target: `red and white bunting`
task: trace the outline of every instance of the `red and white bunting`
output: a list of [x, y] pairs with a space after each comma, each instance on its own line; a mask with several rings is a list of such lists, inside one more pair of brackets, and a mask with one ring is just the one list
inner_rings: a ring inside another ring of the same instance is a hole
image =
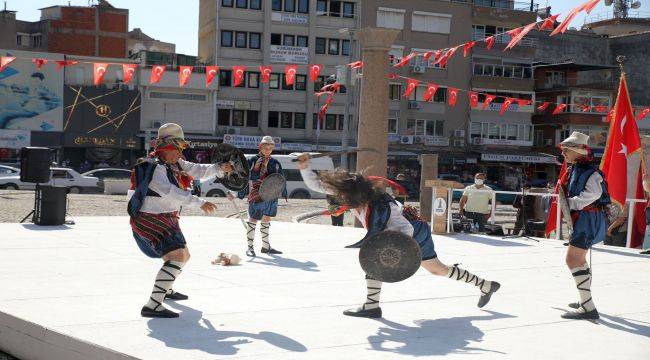
[[93, 84], [96, 86], [102, 83], [108, 67], [108, 63], [94, 63], [93, 66]]
[[351, 69], [359, 69], [363, 67], [364, 65], [363, 61], [357, 61], [347, 64]]
[[495, 39], [494, 35], [492, 36], [488, 36], [490, 37], [485, 38], [486, 48], [489, 50], [491, 50], [493, 47], [495, 43]]
[[506, 51], [513, 48], [532, 30], [536, 27], [537, 22], [535, 22], [526, 26], [514, 36], [512, 38], [508, 44], [504, 49], [503, 51]]
[[137, 67], [137, 64], [122, 64], [123, 76], [123, 80], [122, 80], [124, 84], [128, 84], [133, 78], [135, 71]]
[[429, 102], [433, 99], [435, 94], [439, 88], [439, 86], [435, 84], [431, 83], [427, 83], [427, 88], [423, 97], [424, 102]]
[[554, 29], [555, 23], [560, 14], [556, 14], [556, 15], [551, 16], [543, 21], [543, 23], [539, 26], [538, 30], [552, 30]]
[[417, 53], [413, 52], [411, 52], [411, 53], [401, 59], [402, 60], [392, 66], [395, 68], [401, 68], [407, 65], [410, 61], [412, 59], [418, 55]]
[[547, 101], [548, 102], [545, 102], [541, 105], [537, 107], [537, 110], [541, 112], [545, 111], [550, 105], [552, 103]]
[[186, 85], [190, 78], [193, 70], [193, 66], [179, 66], [179, 74], [178, 72], [179, 80], [179, 85], [180, 87], [184, 87]]
[[478, 105], [479, 99], [478, 94], [477, 92], [469, 91], [468, 94], [470, 105], [472, 108], [476, 108]]
[[206, 88], [210, 86], [210, 85], [218, 74], [219, 70], [219, 66], [206, 66]]
[[459, 89], [455, 88], [449, 88], [449, 97], [448, 104], [453, 107], [456, 105], [458, 97], [458, 93]]
[[636, 120], [639, 121], [643, 120], [643, 119], [649, 115], [650, 115], [650, 107], [648, 108], [647, 108], [640, 110], [636, 117]]
[[57, 71], [59, 71], [63, 68], [67, 66], [75, 65], [78, 64], [78, 61], [68, 60], [57, 60], [59, 61], [55, 61], [57, 65], [56, 68]]
[[466, 43], [465, 43], [463, 47], [463, 53], [464, 57], [466, 57], [468, 56], [470, 51], [476, 44], [476, 42], [475, 41], [471, 41]]
[[433, 51], [428, 51], [423, 54], [423, 58], [426, 62], [427, 61], [436, 53]]
[[235, 87], [239, 86], [243, 83], [244, 79], [244, 76], [246, 68], [245, 66], [234, 66], [232, 67], [233, 71], [233, 87]]
[[421, 81], [414, 79], [409, 79], [411, 78], [407, 79], [407, 85], [405, 90], [402, 96], [408, 98], [413, 92], [419, 83]]
[[323, 65], [321, 64], [311, 64], [310, 67], [310, 78], [312, 82], [316, 82], [323, 68]]
[[166, 66], [164, 65], [154, 65], [151, 70], [150, 79], [150, 83], [152, 84], [159, 83], [162, 78], [163, 74], [166, 70]]
[[261, 82], [264, 83], [269, 83], [270, 79], [270, 76], [272, 72], [272, 66], [270, 65], [260, 65], [259, 68], [261, 75]]
[[503, 116], [509, 107], [514, 103], [516, 99], [508, 97], [507, 97], [501, 107], [499, 114], [502, 116]]
[[532, 104], [532, 100], [524, 99], [516, 99], [517, 102], [519, 107], [527, 106]]
[[37, 70], [41, 70], [44, 65], [48, 63], [48, 60], [43, 58], [34, 58], [33, 60], [32, 58], [32, 63], [35, 65]]
[[7, 66], [17, 58], [13, 56], [0, 56], [0, 72], [4, 71]]
[[441, 68], [445, 68], [449, 60], [455, 53], [460, 46], [456, 46], [448, 50], [440, 59], [438, 63], [439, 64]]
[[552, 115], [557, 115], [561, 113], [567, 108], [567, 104], [558, 104], [555, 108], [552, 113]]
[[604, 113], [608, 112], [608, 107], [604, 105], [597, 105], [593, 108], [598, 112], [600, 113]]
[[297, 70], [297, 65], [290, 64], [292, 65], [286, 65], [285, 68], [285, 80], [286, 84], [290, 86], [294, 84], [295, 82]]
[[482, 110], [486, 110], [496, 97], [495, 95], [487, 94], [486, 93], [486, 97], [483, 103]]

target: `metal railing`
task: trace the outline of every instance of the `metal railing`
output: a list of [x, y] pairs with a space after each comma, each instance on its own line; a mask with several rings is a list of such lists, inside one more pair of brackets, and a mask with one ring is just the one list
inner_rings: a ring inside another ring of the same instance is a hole
[[[537, 38], [525, 37], [520, 40], [520, 41], [516, 46], [535, 47], [538, 41]], [[507, 44], [511, 41], [511, 36], [507, 34], [503, 34], [495, 36], [495, 44]], [[473, 33], [472, 36], [472, 40], [477, 41], [481, 41], [492, 35], [484, 35]]]
[[529, 1], [522, 1], [500, 0], [450, 0], [453, 2], [466, 3], [471, 4], [477, 6], [485, 7], [508, 10], [525, 11], [536, 12], [539, 8], [539, 4]]
[[[614, 19], [618, 18], [613, 11], [608, 11], [606, 12], [602, 12], [587, 16], [585, 20], [586, 25], [587, 24], [602, 21]], [[629, 11], [629, 9], [625, 18], [642, 19], [650, 19], [650, 12], [644, 11]]]

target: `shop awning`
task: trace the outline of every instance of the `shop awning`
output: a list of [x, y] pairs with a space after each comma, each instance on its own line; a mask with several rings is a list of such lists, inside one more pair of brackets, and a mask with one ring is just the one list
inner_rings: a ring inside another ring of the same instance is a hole
[[524, 163], [539, 163], [556, 164], [557, 160], [556, 157], [548, 154], [533, 152], [520, 153], [506, 152], [488, 152], [484, 153], [480, 153], [480, 160], [488, 162], [501, 162]]

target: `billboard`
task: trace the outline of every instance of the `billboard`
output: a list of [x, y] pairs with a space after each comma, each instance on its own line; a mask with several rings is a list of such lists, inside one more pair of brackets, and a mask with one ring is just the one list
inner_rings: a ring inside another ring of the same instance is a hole
[[[4, 56], [13, 56], [17, 57], [0, 75], [0, 129], [13, 130], [52, 131], [62, 131], [63, 103], [63, 71], [56, 71], [55, 60], [63, 60], [63, 56], [58, 54], [8, 50], [0, 50], [0, 54]], [[44, 65], [41, 69], [37, 69], [31, 60], [33, 58], [44, 58], [49, 60], [48, 64]]]

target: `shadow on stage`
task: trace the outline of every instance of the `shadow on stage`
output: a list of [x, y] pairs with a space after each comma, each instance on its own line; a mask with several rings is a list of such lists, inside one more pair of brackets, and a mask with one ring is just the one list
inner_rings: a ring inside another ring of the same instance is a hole
[[[600, 319], [590, 321], [596, 325], [603, 325], [614, 330], [626, 332], [632, 334], [646, 337], [650, 337], [650, 326], [645, 322], [638, 320], [629, 319], [622, 316], [613, 316], [599, 312]], [[551, 307], [554, 309], [566, 312], [568, 310], [559, 307]]]
[[[628, 257], [641, 258], [647, 259], [650, 258], [646, 255], [640, 254], [638, 252], [634, 253], [632, 253], [628, 251], [624, 251], [616, 250], [616, 247], [610, 246], [606, 247], [608, 248], [600, 247], [592, 247], [592, 251], [596, 252], [600, 252], [604, 253], [624, 256]], [[639, 249], [634, 249], [637, 250]]]
[[23, 228], [27, 230], [40, 231], [53, 231], [64, 230], [68, 230], [72, 229], [72, 228], [66, 225], [43, 226], [42, 225], [30, 224], [29, 224], [22, 224]]
[[[491, 237], [485, 237], [467, 234], [455, 234], [461, 236], [451, 236], [456, 240], [473, 242], [491, 246], [504, 247], [508, 247], [512, 246], [517, 247], [527, 247], [532, 246], [532, 243], [528, 243], [516, 242], [502, 239], [498, 239]], [[435, 243], [435, 237], [434, 240]]]
[[436, 355], [481, 353], [485, 352], [503, 354], [502, 352], [474, 347], [469, 347], [470, 342], [481, 342], [484, 334], [480, 329], [472, 324], [473, 321], [486, 321], [509, 318], [513, 318], [516, 316], [490, 311], [484, 311], [490, 314], [485, 316], [477, 316], [457, 317], [415, 321], [416, 326], [408, 326], [385, 319], [377, 320], [387, 326], [378, 329], [376, 335], [369, 336], [368, 340], [372, 350], [416, 356], [432, 356]]
[[302, 344], [288, 337], [277, 333], [263, 331], [256, 333], [222, 330], [216, 329], [209, 319], [203, 317], [203, 312], [177, 303], [170, 304], [172, 308], [182, 311], [179, 319], [152, 319], [148, 321], [149, 332], [148, 336], [159, 340], [169, 347], [180, 349], [197, 350], [216, 355], [233, 355], [238, 352], [240, 346], [258, 341], [262, 341], [281, 349], [294, 352], [304, 352], [308, 349]]
[[304, 271], [313, 272], [319, 272], [318, 265], [312, 261], [305, 261], [303, 262], [289, 258], [286, 258], [275, 255], [269, 255], [265, 254], [262, 256], [257, 256], [248, 260], [248, 262], [263, 265], [273, 266], [285, 268], [295, 269], [299, 269]]

